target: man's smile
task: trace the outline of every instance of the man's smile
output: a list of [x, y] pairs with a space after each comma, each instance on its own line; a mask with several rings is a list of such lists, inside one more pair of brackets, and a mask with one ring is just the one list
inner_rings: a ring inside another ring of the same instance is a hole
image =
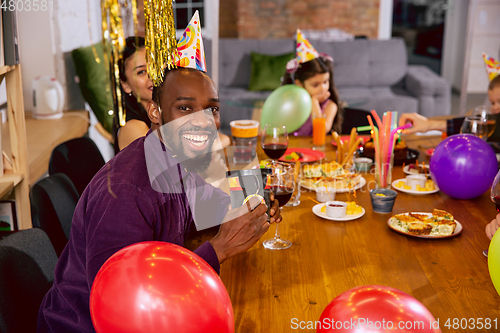
[[185, 142], [187, 142], [188, 146], [191, 150], [200, 151], [204, 150], [207, 146], [207, 145], [211, 136], [211, 132], [210, 135], [206, 134], [184, 133], [181, 135]]

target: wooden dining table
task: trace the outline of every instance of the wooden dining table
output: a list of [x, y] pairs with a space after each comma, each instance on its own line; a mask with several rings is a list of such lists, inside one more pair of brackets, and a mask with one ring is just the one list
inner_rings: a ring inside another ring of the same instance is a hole
[[[489, 275], [487, 258], [482, 253], [490, 245], [485, 233], [485, 227], [496, 215], [495, 207], [489, 197], [489, 191], [478, 198], [467, 200], [456, 200], [441, 192], [418, 196], [398, 192], [392, 214], [381, 214], [373, 212], [368, 189], [374, 187], [374, 176], [372, 172], [362, 173], [368, 184], [357, 191], [357, 200], [366, 211], [365, 215], [353, 221], [339, 222], [323, 219], [312, 213], [316, 193], [305, 190], [301, 191], [300, 206], [282, 208], [283, 221], [280, 225], [281, 237], [294, 243], [290, 248], [283, 250], [269, 250], [262, 247], [262, 241], [274, 236], [275, 228], [273, 224], [260, 241], [246, 252], [229, 259], [222, 264], [220, 276], [225, 284], [233, 305], [236, 333], [314, 331], [297, 329], [294, 323], [314, 321], [318, 320], [326, 306], [338, 295], [352, 288], [367, 285], [381, 285], [398, 289], [412, 296], [422, 303], [439, 322], [442, 332], [500, 332], [500, 298], [493, 285]], [[440, 239], [425, 239], [400, 234], [390, 229], [387, 222], [391, 215], [408, 212], [431, 212], [435, 208], [448, 211], [463, 225], [463, 232], [455, 237]], [[434, 147], [441, 141], [439, 136], [403, 136], [409, 147], [420, 151], [419, 161], [429, 163], [429, 158], [424, 152], [430, 147]], [[452, 325], [455, 318], [469, 322], [490, 319], [493, 326], [489, 329], [472, 329], [471, 323], [464, 329], [454, 329]], [[311, 138], [290, 137], [289, 147], [312, 147]], [[328, 137], [325, 152], [327, 161], [335, 160], [335, 148]], [[405, 178], [401, 165], [393, 169], [393, 179]], [[345, 193], [336, 193], [336, 200], [353, 201], [352, 195]], [[267, 159], [262, 150], [258, 148], [259, 159]]]

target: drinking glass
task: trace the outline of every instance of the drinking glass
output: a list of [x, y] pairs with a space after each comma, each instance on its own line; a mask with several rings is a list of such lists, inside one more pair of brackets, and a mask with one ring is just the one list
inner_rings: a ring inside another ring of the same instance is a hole
[[267, 156], [270, 157], [274, 162], [284, 155], [288, 147], [288, 135], [286, 127], [284, 125], [270, 124], [266, 124], [264, 130], [263, 135], [261, 140], [262, 148]]
[[491, 112], [491, 107], [490, 107], [486, 105], [482, 105], [475, 108], [473, 113], [472, 116], [475, 117], [480, 117], [483, 123], [486, 123], [487, 138], [488, 138], [494, 133], [496, 126], [496, 120], [494, 116]]
[[320, 115], [315, 115], [312, 117], [313, 133], [313, 150], [325, 151], [326, 133], [326, 118], [325, 114], [321, 113]]
[[[488, 136], [488, 129], [487, 120], [478, 116], [472, 116], [470, 117], [465, 117], [465, 118], [460, 131], [461, 134], [472, 134], [480, 138], [485, 141], [487, 140]], [[494, 132], [492, 130], [491, 134]], [[493, 129], [494, 131], [494, 126]]]
[[[279, 203], [279, 209], [289, 201], [294, 191], [295, 185], [293, 169], [289, 164], [277, 162], [271, 162], [266, 165], [266, 167], [272, 170], [270, 177], [270, 187], [274, 194], [275, 198]], [[274, 238], [263, 241], [263, 246], [269, 249], [278, 250], [289, 248], [292, 244], [290, 241], [281, 239], [279, 231], [279, 224], [276, 222], [276, 229]]]
[[301, 183], [302, 177], [302, 172], [300, 167], [300, 163], [296, 162], [294, 169], [294, 172], [295, 188], [291, 198], [287, 203], [285, 206], [290, 207], [294, 207], [299, 205], [300, 203], [301, 189], [300, 181]]
[[[493, 182], [490, 192], [490, 197], [494, 204], [495, 204], [497, 212], [500, 212], [500, 171], [499, 171], [496, 176]], [[488, 250], [484, 250], [483, 253], [486, 256], [488, 256]]]

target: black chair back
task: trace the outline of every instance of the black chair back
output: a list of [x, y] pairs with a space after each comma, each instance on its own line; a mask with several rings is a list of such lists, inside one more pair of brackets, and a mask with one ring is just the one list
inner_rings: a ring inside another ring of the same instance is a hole
[[51, 156], [49, 164], [49, 174], [64, 173], [70, 178], [78, 192], [80, 196], [88, 184], [93, 177], [105, 163], [105, 162], [99, 150], [95, 144], [91, 139], [84, 137], [70, 140], [61, 144], [54, 149]]
[[60, 173], [49, 176], [41, 180], [32, 187], [30, 193], [30, 197], [32, 212], [32, 218], [33, 226], [41, 229], [45, 231], [50, 239], [57, 254], [59, 257], [69, 238], [74, 211], [79, 198], [78, 192], [67, 175]]
[[[370, 112], [363, 110], [346, 108], [344, 114], [344, 120], [342, 126], [342, 134], [350, 134], [352, 127], [368, 126], [369, 124], [367, 117], [367, 115], [370, 115]], [[365, 133], [359, 133], [362, 134], [369, 134], [369, 131]]]
[[54, 278], [54, 271], [58, 258], [47, 235], [42, 230], [34, 228], [16, 232], [0, 241], [0, 333], [36, 332], [39, 307], [45, 295], [52, 285]]

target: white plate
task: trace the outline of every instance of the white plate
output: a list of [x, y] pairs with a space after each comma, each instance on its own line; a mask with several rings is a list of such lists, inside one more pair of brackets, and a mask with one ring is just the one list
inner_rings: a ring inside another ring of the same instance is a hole
[[439, 191], [439, 189], [435, 183], [434, 185], [435, 189], [431, 191], [424, 191], [410, 190], [398, 187], [395, 186], [395, 184], [401, 181], [403, 181], [406, 185], [406, 179], [400, 179], [393, 181], [391, 185], [395, 189], [402, 192], [414, 195], [424, 195], [431, 194], [435, 193]]
[[[416, 174], [418, 173], [413, 173], [409, 171], [409, 165], [405, 165], [405, 167], [403, 169], [404, 173], [410, 175]], [[425, 164], [425, 168], [427, 171], [428, 176], [429, 174], [429, 165], [427, 164]], [[420, 173], [423, 174], [425, 173]]]
[[[366, 185], [366, 178], [365, 180], [362, 176], [360, 180], [360, 181], [357, 185], [350, 189], [335, 189], [335, 192], [338, 193], [346, 193], [353, 190], [357, 190], [361, 188], [365, 185]], [[301, 187], [308, 190], [316, 192], [315, 191], [317, 190], [313, 187], [305, 186], [302, 181], [301, 183]]]
[[365, 210], [362, 206], [362, 213], [351, 215], [346, 215], [345, 217], [341, 218], [333, 218], [326, 215], [326, 213], [321, 212], [321, 208], [326, 204], [317, 204], [312, 208], [313, 213], [319, 217], [330, 220], [337, 221], [348, 221], [357, 219], [361, 217], [365, 214]]
[[[436, 239], [438, 239], [454, 237], [460, 234], [463, 230], [461, 223], [456, 220], [455, 221], [457, 225], [454, 231], [451, 235], [416, 235], [407, 233], [393, 227], [390, 223], [391, 217], [387, 222], [388, 226], [393, 230], [399, 233], [404, 235], [411, 236], [419, 238]], [[432, 213], [424, 212], [410, 212], [413, 214], [424, 214], [432, 217]], [[410, 213], [408, 213], [401, 213], [406, 215]]]

